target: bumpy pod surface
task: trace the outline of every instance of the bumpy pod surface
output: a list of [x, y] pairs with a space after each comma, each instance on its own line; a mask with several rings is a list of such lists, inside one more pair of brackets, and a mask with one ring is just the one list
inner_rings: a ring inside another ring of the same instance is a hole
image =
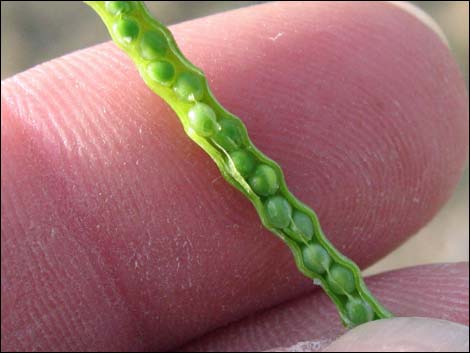
[[298, 269], [306, 276], [319, 283], [335, 304], [344, 325], [351, 327], [372, 320], [386, 318], [393, 316], [368, 291], [356, 264], [337, 251], [324, 235], [315, 212], [297, 199], [287, 188], [281, 168], [253, 145], [241, 120], [222, 107], [212, 95], [203, 72], [188, 61], [179, 50], [171, 33], [165, 26], [153, 19], [142, 2], [126, 1], [86, 1], [99, 15], [107, 27], [114, 41], [134, 62], [148, 87], [167, 102], [177, 114], [188, 136], [207, 152], [217, 165], [226, 180], [245, 195], [254, 205], [264, 226], [284, 241], [292, 251]]

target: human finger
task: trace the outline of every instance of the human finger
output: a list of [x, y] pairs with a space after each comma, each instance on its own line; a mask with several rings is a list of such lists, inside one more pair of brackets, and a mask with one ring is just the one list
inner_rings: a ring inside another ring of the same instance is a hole
[[[432, 318], [444, 323], [445, 329], [457, 328], [461, 334], [456, 336], [455, 344], [462, 346], [461, 335], [462, 330], [469, 323], [469, 279], [468, 262], [455, 264], [435, 264], [412, 267], [380, 274], [366, 279], [367, 285], [394, 314], [400, 320], [382, 324], [364, 329], [354, 330], [350, 336], [340, 323], [335, 309], [323, 292], [316, 292], [257, 314], [204, 336], [181, 348], [181, 351], [307, 351], [320, 351], [333, 344], [329, 349], [341, 351], [361, 351], [361, 349], [371, 349], [375, 344], [377, 350], [386, 349], [386, 345], [392, 345], [396, 348], [388, 351], [399, 351], [400, 338], [398, 333], [404, 331], [406, 327], [410, 329], [409, 333], [424, 335], [435, 330], [440, 326], [433, 321], [422, 322], [408, 317]], [[449, 330], [446, 330], [441, 337], [442, 343], [449, 347], [452, 342]], [[381, 342], [378, 331], [381, 326], [385, 332], [390, 338]], [[413, 339], [410, 343], [416, 348], [419, 340]], [[363, 345], [359, 345], [358, 340], [364, 340]], [[423, 340], [423, 345], [432, 342]], [[388, 324], [391, 330], [384, 330]]]
[[[173, 112], [147, 89], [128, 59], [110, 43], [55, 60], [2, 83], [2, 274], [7, 286], [2, 286], [2, 333], [6, 347], [84, 349], [91, 343], [98, 349], [167, 349], [224, 324], [308, 291], [311, 283], [298, 274], [285, 246], [262, 228], [247, 200], [223, 182], [209, 158], [186, 138]], [[175, 37], [191, 60], [206, 71], [217, 98], [245, 121], [256, 145], [282, 165], [292, 191], [317, 210], [326, 233], [336, 246], [363, 267], [383, 256], [429, 220], [450, 194], [463, 166], [467, 134], [465, 87], [447, 47], [421, 22], [388, 4], [336, 4], [280, 3], [236, 11], [175, 26]]]

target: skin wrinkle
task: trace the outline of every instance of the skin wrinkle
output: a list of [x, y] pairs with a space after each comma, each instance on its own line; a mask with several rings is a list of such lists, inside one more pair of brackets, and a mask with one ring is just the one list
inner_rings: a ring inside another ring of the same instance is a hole
[[[34, 274], [35, 272], [34, 267], [32, 267], [30, 271], [30, 278], [35, 278]], [[99, 283], [106, 283], [105, 277], [106, 278], [108, 278], [108, 276], [106, 276], [97, 281]], [[89, 330], [85, 329], [90, 325], [85, 325], [81, 328], [83, 329], [79, 332], [83, 332], [85, 333]], [[93, 259], [100, 258], [102, 258], [102, 256], [97, 256], [93, 257], [89, 257], [89, 261], [90, 259], [92, 263], [94, 262]], [[23, 210], [27, 210], [29, 208], [25, 206], [27, 205], [21, 205], [20, 203], [19, 207]], [[40, 310], [43, 311], [47, 306], [44, 304], [42, 304]], [[46, 297], [40, 296], [39, 299], [43, 299], [42, 298], [46, 299], [49, 297], [45, 296]], [[16, 194], [21, 195], [21, 193], [17, 191], [18, 192], [12, 191]], [[80, 314], [78, 317], [78, 322], [80, 325]], [[94, 341], [87, 341], [86, 344], [89, 344], [93, 342]], [[27, 220], [30, 217], [24, 217], [23, 215], [23, 219]], [[61, 325], [56, 329], [60, 331], [60, 327], [62, 327], [62, 325]], [[69, 314], [68, 318], [72, 318], [72, 320], [74, 316], [70, 316]], [[55, 330], [52, 328], [51, 327], [50, 332], [52, 332]], [[70, 335], [64, 335], [64, 337], [70, 337]], [[30, 190], [34, 193], [35, 192], [34, 189]], [[91, 267], [97, 269], [100, 267], [95, 267]], [[66, 294], [67, 294], [67, 291], [62, 292]], [[82, 297], [86, 297], [83, 295], [79, 296]], [[89, 253], [91, 249], [88, 249], [88, 251]], [[58, 184], [56, 182], [56, 188]], [[113, 311], [110, 311], [110, 313], [113, 313]], [[51, 253], [53, 254], [54, 252], [52, 251]], [[70, 301], [66, 301], [69, 303], [70, 303]], [[2, 269], [4, 268], [2, 265]], [[37, 315], [35, 316], [39, 316], [41, 315]], [[13, 180], [12, 178], [9, 179]], [[77, 280], [77, 278], [74, 279]], [[40, 302], [42, 301], [40, 300], [39, 300]], [[13, 183], [12, 186], [14, 185]], [[47, 313], [47, 308], [46, 311]]]
[[[94, 275], [90, 269], [73, 269], [76, 283], [84, 291], [76, 295], [91, 309], [70, 303], [71, 309], [89, 330], [77, 333], [80, 338], [70, 337], [70, 344], [77, 349], [92, 341], [96, 348], [137, 349], [168, 349], [209, 330], [306, 292], [312, 285], [296, 272], [291, 256], [282, 243], [260, 228], [255, 212], [244, 198], [223, 182], [210, 183], [220, 175], [212, 162], [186, 138], [177, 119], [159, 99], [150, 94], [126, 60], [109, 43], [73, 55], [64, 60], [71, 66], [69, 80], [82, 83], [72, 91], [75, 99], [63, 97], [75, 116], [97, 127], [95, 140], [98, 162], [85, 160], [88, 154], [67, 156], [81, 173], [70, 176], [57, 152], [57, 134], [51, 141], [36, 124], [47, 119], [47, 98], [33, 104], [25, 96], [19, 104], [31, 104], [30, 108], [12, 107], [8, 116], [2, 115], [2, 135], [4, 120], [31, 121], [26, 140], [9, 131], [10, 141], [2, 139], [2, 167], [13, 169], [12, 180], [22, 173], [28, 178], [16, 181], [19, 195], [25, 198], [25, 218], [44, 219], [57, 215], [57, 222], [64, 222], [65, 243], [45, 250], [55, 252], [62, 260], [61, 266], [70, 266], [64, 249], [77, 256], [77, 263], [87, 260], [100, 275]], [[341, 69], [339, 60], [330, 61], [344, 45], [343, 41], [317, 34], [331, 22], [360, 21], [361, 16], [371, 27], [384, 22], [388, 31], [402, 21], [388, 22], [393, 16], [376, 4], [375, 19], [360, 4], [330, 15], [329, 11], [342, 5], [316, 9], [309, 4], [298, 4], [283, 11], [282, 36], [274, 44], [267, 38], [279, 29], [275, 21], [254, 32], [247, 33], [236, 20], [240, 18], [253, 26], [283, 8], [278, 4], [215, 16], [212, 26], [224, 25], [228, 33], [221, 34], [199, 20], [176, 27], [177, 40], [183, 37], [182, 51], [207, 71], [219, 100], [244, 119], [259, 146], [286, 168], [288, 180], [305, 202], [317, 209], [329, 237], [363, 265], [375, 260], [429, 219], [446, 198], [463, 163], [460, 153], [465, 149], [464, 90], [454, 65], [443, 67], [456, 90], [453, 95], [433, 103], [430, 99], [446, 88], [431, 82], [428, 95], [407, 99], [409, 81], [421, 82], [424, 72], [418, 71], [392, 92], [378, 89], [376, 95], [385, 98], [397, 95], [408, 122], [396, 117], [397, 131], [406, 135], [411, 123], [448, 145], [454, 159], [435, 160], [425, 171], [433, 176], [444, 165], [450, 175], [427, 181], [422, 188], [423, 205], [408, 206], [407, 212], [413, 209], [413, 218], [393, 219], [413, 193], [403, 195], [402, 187], [372, 158], [366, 164], [358, 158], [352, 162], [370, 169], [369, 178], [374, 184], [368, 188], [366, 170], [360, 175], [347, 160], [341, 160], [337, 151], [359, 150], [346, 127], [359, 129], [370, 123], [354, 119], [368, 104], [371, 89], [363, 92], [345, 84], [358, 78]], [[377, 135], [367, 134], [374, 146], [388, 147], [382, 140], [389, 139], [392, 145], [402, 143], [393, 130], [381, 131], [380, 124], [385, 117], [372, 110]], [[426, 157], [435, 152], [417, 135], [415, 147], [402, 155], [409, 163], [394, 162], [398, 168], [421, 165], [412, 156]], [[37, 200], [28, 200], [24, 184], [32, 181], [50, 190], [53, 198], [47, 207], [58, 207], [61, 211], [42, 209], [44, 195], [33, 192]], [[300, 46], [305, 41], [314, 43], [313, 49], [305, 48], [302, 64], [309, 73], [308, 79], [294, 80], [301, 66], [293, 66]], [[2, 85], [2, 103], [14, 104], [15, 82], [35, 72], [31, 71]], [[292, 139], [304, 140], [305, 144], [293, 145], [284, 135], [274, 141], [274, 135], [291, 130], [287, 117], [294, 117], [299, 126]], [[414, 41], [434, 42], [428, 33], [412, 26], [407, 43], [412, 47], [420, 47]], [[443, 119], [436, 121], [435, 105], [447, 106], [450, 130], [442, 129]], [[383, 206], [376, 196], [378, 187], [384, 185], [391, 188], [389, 205]], [[372, 204], [376, 214], [387, 219], [378, 226], [363, 212]], [[365, 234], [349, 244], [348, 237], [357, 221]], [[394, 68], [396, 61], [386, 61], [392, 42], [385, 34], [383, 60]], [[14, 327], [2, 321], [3, 342], [9, 342]], [[45, 349], [50, 347], [39, 339], [45, 333], [31, 335], [30, 341]], [[103, 285], [104, 296], [89, 283], [90, 275]], [[429, 60], [448, 61], [448, 53], [437, 49], [438, 55]], [[62, 86], [51, 78], [40, 93], [45, 97], [49, 94], [48, 84]], [[272, 63], [269, 75], [259, 76], [266, 61]], [[191, 45], [193, 33], [200, 33], [200, 45]], [[13, 235], [11, 226], [2, 231], [2, 240]], [[305, 158], [313, 155], [323, 157], [308, 164]], [[18, 233], [19, 246], [26, 244], [24, 234]], [[24, 256], [9, 247], [8, 256]], [[77, 70], [83, 62], [89, 62], [88, 70]], [[417, 175], [402, 175], [404, 184]], [[123, 293], [114, 287], [113, 279], [119, 281]], [[77, 249], [66, 238], [71, 236], [79, 245]], [[129, 308], [121, 304], [124, 296], [130, 301]], [[284, 151], [283, 143], [299, 151]], [[2, 177], [2, 190], [11, 183]], [[366, 77], [363, 85], [377, 85]], [[403, 76], [409, 72], [397, 71], [397, 80]], [[352, 35], [349, 42], [358, 42], [360, 37]], [[44, 65], [53, 73], [53, 62]], [[132, 90], [132, 101], [123, 93]], [[323, 83], [315, 91], [310, 88], [319, 82]], [[425, 127], [419, 116], [428, 117]], [[151, 246], [146, 245], [150, 235], [154, 241]], [[45, 148], [36, 143], [45, 139]], [[12, 151], [7, 160], [3, 151]], [[59, 170], [63, 180], [53, 175]], [[200, 187], [196, 194], [190, 185]], [[2, 221], [9, 216], [2, 210]], [[24, 290], [18, 282], [16, 292]], [[310, 29], [311, 18], [317, 25]], [[82, 152], [90, 154], [90, 145]], [[40, 287], [35, 295], [44, 295]], [[90, 136], [82, 136], [83, 141], [89, 141]], [[226, 228], [228, 223], [240, 226]], [[422, 58], [424, 53], [412, 52]], [[222, 43], [219, 36], [228, 37]]]
[[[33, 265], [39, 265], [41, 272], [45, 272], [47, 275], [47, 271], [44, 270], [44, 266], [42, 266], [38, 259], [38, 255], [34, 248], [37, 244], [31, 243], [29, 247], [28, 247], [26, 251], [30, 250], [29, 255], [33, 257], [35, 262]], [[21, 201], [15, 203], [20, 207], [16, 208], [20, 211], [24, 209], [24, 205], [21, 204]], [[40, 323], [40, 324], [35, 325], [40, 329], [45, 325], [45, 324], [41, 318]], [[36, 266], [31, 266], [28, 270], [29, 273], [33, 273]], [[30, 232], [35, 229], [30, 224], [27, 228], [27, 232], [28, 230]], [[31, 321], [35, 321], [36, 322], [35, 316], [34, 316], [33, 316]], [[43, 300], [40, 300], [39, 304], [43, 304]], [[37, 306], [35, 305], [33, 310], [37, 310]], [[22, 217], [22, 219], [26, 219], [28, 218]], [[49, 298], [39, 298], [42, 299], [47, 299]], [[36, 316], [41, 317], [41, 315], [36, 315]], [[26, 227], [22, 228], [26, 230]], [[39, 310], [35, 312], [39, 313]], [[22, 229], [20, 226], [20, 230]], [[30, 277], [34, 278], [33, 276]]]
[[[67, 214], [63, 214], [63, 217], [61, 218], [68, 218]], [[98, 281], [104, 283], [104, 281], [102, 280], [100, 281]], [[27, 209], [25, 206], [24, 209]], [[97, 257], [100, 258], [100, 257], [101, 256]], [[85, 329], [84, 331], [86, 331]]]

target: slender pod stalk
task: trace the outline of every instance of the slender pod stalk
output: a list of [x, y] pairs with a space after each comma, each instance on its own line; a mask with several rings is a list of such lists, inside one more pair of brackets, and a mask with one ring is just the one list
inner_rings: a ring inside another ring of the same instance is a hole
[[215, 162], [226, 180], [245, 195], [254, 205], [264, 226], [284, 241], [292, 251], [298, 270], [321, 286], [337, 307], [341, 320], [345, 326], [350, 327], [369, 321], [392, 316], [367, 289], [357, 265], [338, 251], [327, 239], [322, 231], [317, 217], [313, 210], [301, 202], [288, 190], [283, 173], [278, 164], [259, 151], [250, 140], [245, 126], [241, 120], [229, 112], [214, 98], [203, 73], [183, 56], [168, 28], [151, 17], [143, 2], [133, 1], [86, 1], [98, 14], [106, 25], [113, 40], [134, 62], [141, 76], [150, 89], [165, 100], [177, 114], [188, 136], [202, 148]]

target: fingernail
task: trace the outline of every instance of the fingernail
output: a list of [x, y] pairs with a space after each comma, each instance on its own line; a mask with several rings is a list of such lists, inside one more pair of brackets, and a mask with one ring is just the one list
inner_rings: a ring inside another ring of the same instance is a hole
[[370, 322], [359, 326], [348, 332], [335, 341], [324, 350], [327, 352], [344, 352], [349, 351], [372, 352], [388, 352], [392, 351], [421, 352], [445, 351], [450, 352], [469, 352], [469, 328], [463, 325], [443, 320], [424, 318], [406, 318], [402, 317]]
[[419, 7], [409, 2], [405, 1], [388, 1], [389, 3], [394, 5], [414, 16], [429, 28], [434, 31], [445, 44], [449, 46], [448, 41], [444, 33], [440, 27], [434, 19], [428, 14]]

